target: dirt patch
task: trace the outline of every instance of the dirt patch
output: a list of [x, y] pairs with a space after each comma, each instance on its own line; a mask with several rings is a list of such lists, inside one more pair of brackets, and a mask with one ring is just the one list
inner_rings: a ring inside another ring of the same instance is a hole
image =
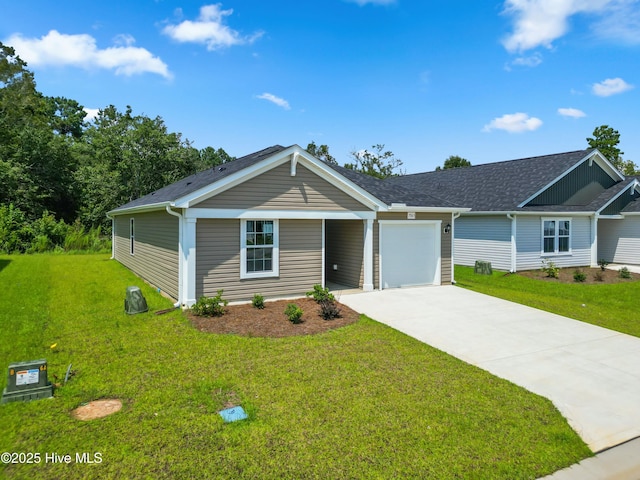
[[574, 271], [579, 270], [587, 276], [583, 283], [590, 284], [608, 284], [635, 281], [640, 280], [640, 275], [632, 273], [629, 279], [620, 278], [618, 270], [605, 269], [603, 272], [599, 267], [593, 268], [584, 267], [580, 268], [573, 268], [562, 268], [559, 272], [559, 278], [555, 278], [547, 277], [546, 273], [539, 270], [535, 270], [518, 272], [518, 275], [541, 280], [546, 281], [564, 283], [581, 283], [574, 281]]
[[90, 402], [87, 404], [79, 407], [72, 411], [73, 418], [80, 420], [86, 421], [105, 417], [122, 409], [122, 402], [117, 399], [104, 399]]
[[[197, 329], [204, 332], [223, 334], [234, 334], [252, 337], [282, 337], [317, 334], [354, 323], [359, 319], [359, 314], [345, 305], [338, 304], [341, 309], [341, 317], [330, 320], [324, 320], [319, 314], [320, 308], [314, 300], [309, 298], [303, 298], [292, 300], [266, 301], [264, 309], [257, 309], [251, 304], [231, 305], [226, 308], [226, 313], [220, 317], [198, 317], [187, 311], [187, 316]], [[302, 323], [296, 324], [291, 323], [283, 312], [289, 303], [294, 303], [303, 309]]]

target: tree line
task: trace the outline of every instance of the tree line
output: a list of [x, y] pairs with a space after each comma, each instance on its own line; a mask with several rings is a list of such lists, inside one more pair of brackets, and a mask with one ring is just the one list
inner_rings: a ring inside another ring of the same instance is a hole
[[234, 159], [221, 148], [208, 147], [198, 150], [178, 133], [169, 132], [162, 118], [134, 114], [129, 105], [123, 113], [111, 104], [101, 110], [95, 119], [87, 121], [83, 106], [73, 99], [45, 96], [37, 90], [34, 75], [11, 47], [0, 44], [0, 252], [29, 252], [57, 249], [105, 248], [100, 239], [110, 232], [111, 224], [105, 213], [116, 207], [194, 173]]

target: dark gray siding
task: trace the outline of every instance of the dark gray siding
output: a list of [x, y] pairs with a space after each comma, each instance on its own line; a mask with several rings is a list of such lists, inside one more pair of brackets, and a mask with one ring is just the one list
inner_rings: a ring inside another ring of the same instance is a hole
[[619, 215], [622, 209], [628, 205], [632, 201], [640, 196], [634, 189], [632, 196], [628, 191], [621, 193], [623, 194], [619, 197], [602, 211], [600, 215]]
[[[179, 265], [178, 240], [179, 234], [179, 226], [177, 218], [163, 211], [159, 212], [142, 213], [131, 215], [120, 215], [115, 217], [115, 259], [124, 265], [146, 281], [165, 292], [174, 299], [178, 299]], [[134, 254], [130, 254], [130, 221], [133, 217], [135, 234], [134, 247]]]
[[530, 206], [551, 205], [587, 205], [596, 197], [606, 189], [617, 183], [594, 161], [590, 167], [588, 160], [583, 163], [535, 198], [526, 205]]

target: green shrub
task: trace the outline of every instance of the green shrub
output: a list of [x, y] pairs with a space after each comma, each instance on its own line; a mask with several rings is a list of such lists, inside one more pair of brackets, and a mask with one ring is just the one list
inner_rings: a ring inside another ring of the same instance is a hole
[[335, 299], [334, 294], [330, 293], [328, 288], [326, 287], [323, 288], [320, 284], [313, 285], [313, 290], [305, 293], [307, 297], [312, 297], [317, 303], [328, 300], [333, 302]]
[[0, 205], [0, 252], [11, 253], [22, 253], [26, 252], [34, 238], [33, 230], [25, 214], [20, 209], [15, 208], [13, 204], [7, 205]]
[[319, 302], [320, 308], [320, 313], [321, 317], [325, 320], [331, 320], [340, 317], [341, 309], [335, 301], [331, 300], [323, 300]]
[[600, 267], [601, 271], [605, 271], [606, 267], [610, 264], [604, 259], [600, 259], [599, 261], [598, 259], [598, 264]]
[[284, 312], [287, 317], [288, 317], [289, 321], [295, 324], [298, 324], [302, 322], [301, 318], [303, 314], [303, 310], [296, 304], [291, 303], [287, 305], [287, 306]]
[[543, 260], [542, 262], [542, 266], [541, 270], [546, 273], [547, 277], [552, 278], [558, 278], [559, 274], [560, 268], [555, 265], [552, 261]]
[[202, 297], [191, 307], [191, 311], [196, 315], [209, 317], [214, 316], [222, 316], [225, 312], [225, 308], [228, 304], [227, 300], [222, 298], [223, 290], [219, 289], [215, 297]]
[[262, 295], [258, 294], [254, 294], [252, 301], [253, 308], [254, 307], [258, 309], [264, 309], [265, 305], [264, 304], [264, 298]]
[[586, 279], [586, 274], [580, 270], [578, 269], [576, 269], [573, 274], [574, 281], [577, 282], [584, 282]]
[[627, 267], [623, 267], [618, 271], [619, 273], [619, 277], [625, 279], [629, 279], [631, 278], [631, 274], [628, 268]]

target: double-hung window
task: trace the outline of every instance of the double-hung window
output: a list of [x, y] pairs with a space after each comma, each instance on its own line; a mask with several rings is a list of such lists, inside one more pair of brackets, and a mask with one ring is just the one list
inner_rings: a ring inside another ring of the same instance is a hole
[[547, 218], [542, 220], [542, 254], [567, 254], [571, 253], [571, 219], [551, 219]]
[[271, 277], [278, 276], [279, 272], [278, 220], [241, 220], [241, 278]]

